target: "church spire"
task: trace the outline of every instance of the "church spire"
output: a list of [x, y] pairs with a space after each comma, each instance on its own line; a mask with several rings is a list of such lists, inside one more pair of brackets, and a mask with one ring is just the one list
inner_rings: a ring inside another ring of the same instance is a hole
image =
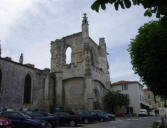
[[82, 25], [82, 37], [84, 38], [89, 36], [89, 26], [87, 18], [87, 14], [86, 13], [82, 14], [85, 16], [83, 16]]
[[22, 64], [23, 64], [23, 56], [22, 52], [19, 59], [19, 63]]

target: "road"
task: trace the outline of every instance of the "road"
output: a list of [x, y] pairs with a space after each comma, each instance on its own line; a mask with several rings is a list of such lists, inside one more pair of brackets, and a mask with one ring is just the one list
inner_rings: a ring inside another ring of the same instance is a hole
[[[139, 118], [131, 118], [121, 119], [117, 119], [114, 121], [105, 122], [99, 123], [90, 124], [82, 125], [74, 128], [153, 128], [151, 127], [153, 122], [156, 121], [160, 121], [160, 117], [141, 117]], [[66, 127], [59, 127], [62, 128], [68, 128]]]

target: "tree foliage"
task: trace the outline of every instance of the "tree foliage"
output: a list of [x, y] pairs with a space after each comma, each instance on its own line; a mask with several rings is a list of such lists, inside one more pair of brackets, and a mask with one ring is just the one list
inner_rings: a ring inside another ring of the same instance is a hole
[[100, 7], [104, 10], [106, 9], [106, 4], [109, 4], [114, 5], [115, 9], [118, 10], [120, 6], [123, 9], [129, 8], [133, 5], [142, 5], [146, 10], [144, 14], [146, 16], [147, 16], [151, 17], [153, 13], [155, 13], [157, 18], [163, 17], [163, 19], [167, 19], [167, 0], [94, 0], [96, 1], [92, 4], [91, 8], [96, 11], [98, 12]]
[[103, 98], [104, 104], [107, 109], [110, 109], [117, 106], [122, 107], [120, 106], [125, 106], [129, 105], [129, 100], [127, 96], [127, 95], [122, 94], [118, 92], [108, 92]]
[[167, 26], [162, 25], [159, 21], [153, 21], [148, 23], [147, 23], [143, 26], [139, 28], [138, 33], [139, 34], [135, 37], [136, 38], [131, 40], [131, 43], [128, 50], [130, 54], [131, 58], [131, 62], [133, 66], [133, 70], [140, 76], [142, 81], [156, 94], [167, 97]]

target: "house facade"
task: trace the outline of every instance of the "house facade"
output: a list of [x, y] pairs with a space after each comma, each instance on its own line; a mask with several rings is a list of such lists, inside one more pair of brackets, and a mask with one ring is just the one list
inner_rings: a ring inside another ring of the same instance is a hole
[[165, 108], [166, 106], [166, 100], [161, 98], [160, 96], [155, 96], [153, 92], [152, 91], [148, 89], [144, 89], [144, 92], [145, 100], [148, 104], [152, 106], [154, 110], [161, 108]]
[[123, 94], [127, 95], [129, 99], [129, 106], [125, 109], [124, 110], [125, 113], [130, 114], [134, 114], [138, 115], [140, 109], [143, 108], [148, 107], [146, 106], [150, 106], [145, 103], [144, 95], [143, 84], [142, 86], [139, 82], [135, 81], [119, 81], [111, 84], [112, 86], [112, 91], [118, 91]]

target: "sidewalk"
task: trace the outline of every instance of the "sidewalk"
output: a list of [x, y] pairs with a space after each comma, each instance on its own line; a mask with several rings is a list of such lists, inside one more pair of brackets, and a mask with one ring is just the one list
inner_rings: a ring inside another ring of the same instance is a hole
[[124, 116], [126, 117], [116, 117], [116, 120], [121, 120], [134, 119], [138, 119], [140, 117], [135, 116], [137, 117], [128, 117]]

